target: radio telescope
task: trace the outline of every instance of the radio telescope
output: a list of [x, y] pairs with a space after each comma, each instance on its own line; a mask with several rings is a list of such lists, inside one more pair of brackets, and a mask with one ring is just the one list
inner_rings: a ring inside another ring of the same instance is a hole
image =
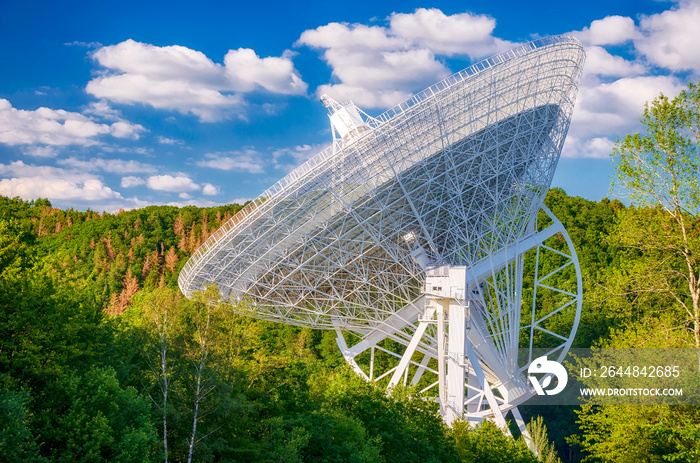
[[259, 319], [336, 331], [341, 354], [359, 375], [392, 388], [400, 384], [415, 385], [422, 395], [436, 399], [447, 424], [458, 418], [476, 421], [491, 419], [505, 429], [509, 411], [524, 432], [524, 423], [516, 407], [536, 393], [524, 376], [534, 348], [545, 348], [552, 359], [561, 360], [570, 347], [579, 322], [582, 300], [581, 272], [572, 242], [559, 220], [543, 205], [568, 129], [584, 58], [583, 46], [573, 37], [555, 36], [523, 44], [478, 63], [439, 82], [376, 117], [370, 117], [352, 103], [341, 104], [324, 95], [333, 133], [333, 144], [287, 175], [229, 220], [196, 251], [179, 275], [179, 286], [187, 297], [215, 282], [222, 296], [236, 306], [246, 304]]

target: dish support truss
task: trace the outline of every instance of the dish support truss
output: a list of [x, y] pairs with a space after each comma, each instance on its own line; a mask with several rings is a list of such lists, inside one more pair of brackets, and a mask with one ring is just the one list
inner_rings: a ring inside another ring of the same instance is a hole
[[[547, 348], [546, 354], [560, 362], [569, 350], [580, 319], [582, 303], [582, 280], [580, 266], [571, 240], [560, 221], [543, 205], [542, 210], [549, 224], [539, 230], [535, 219], [530, 233], [520, 240], [471, 267], [447, 266], [426, 268], [422, 295], [370, 330], [350, 332], [337, 328], [337, 342], [346, 361], [365, 379], [382, 383], [390, 390], [400, 384], [417, 387], [421, 395], [434, 398], [440, 405], [440, 411], [448, 425], [460, 417], [474, 423], [490, 418], [507, 431], [506, 415], [510, 412], [525, 438], [530, 439], [517, 406], [536, 394], [526, 377], [526, 370], [533, 357], [533, 349]], [[569, 287], [574, 279], [575, 287]]]

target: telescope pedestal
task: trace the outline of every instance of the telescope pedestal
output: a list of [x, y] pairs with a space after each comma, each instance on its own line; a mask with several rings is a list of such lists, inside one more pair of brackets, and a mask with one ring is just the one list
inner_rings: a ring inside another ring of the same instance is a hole
[[[336, 328], [339, 347], [346, 360], [364, 378], [384, 385], [390, 390], [400, 384], [416, 388], [418, 394], [436, 401], [440, 406], [440, 412], [448, 426], [460, 418], [475, 424], [489, 418], [508, 433], [507, 416], [509, 411], [527, 442], [529, 435], [517, 406], [536, 394], [525, 377], [527, 367], [533, 358], [533, 349], [543, 347], [560, 362], [571, 345], [580, 317], [582, 298], [581, 270], [571, 240], [559, 220], [543, 205], [543, 210], [549, 218], [547, 226], [538, 231], [537, 222], [532, 225], [532, 232], [470, 267], [444, 265], [425, 268], [422, 294], [374, 326], [361, 330], [344, 331], [339, 322]], [[349, 347], [345, 334], [356, 338]], [[414, 252], [419, 258], [426, 253], [420, 249]], [[527, 351], [526, 359], [518, 353], [519, 349]], [[571, 280], [576, 282], [576, 289], [569, 288]]]

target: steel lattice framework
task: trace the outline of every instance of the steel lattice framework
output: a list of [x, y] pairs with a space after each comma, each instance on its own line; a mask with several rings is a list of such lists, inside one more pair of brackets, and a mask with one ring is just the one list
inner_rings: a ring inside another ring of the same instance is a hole
[[[335, 137], [332, 145], [306, 162], [254, 200], [210, 237], [184, 266], [179, 278], [180, 289], [188, 296], [215, 282], [222, 296], [238, 307], [245, 304], [257, 318], [315, 328], [336, 329], [343, 356], [367, 379], [385, 381], [389, 387], [408, 382], [419, 385], [426, 395], [433, 389], [448, 422], [456, 417], [493, 418], [504, 426], [503, 415], [533, 394], [523, 375], [516, 348], [547, 347], [561, 359], [571, 344], [581, 310], [581, 274], [572, 244], [562, 225], [543, 205], [568, 129], [584, 58], [581, 44], [572, 37], [560, 36], [536, 40], [487, 59], [445, 79], [377, 117], [371, 118], [351, 103], [340, 104], [324, 96]], [[575, 281], [572, 287], [558, 287], [554, 282]]]

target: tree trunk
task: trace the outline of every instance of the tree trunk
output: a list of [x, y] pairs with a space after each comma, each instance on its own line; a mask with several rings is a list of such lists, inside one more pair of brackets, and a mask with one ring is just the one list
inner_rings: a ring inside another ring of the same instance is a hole
[[168, 451], [167, 428], [167, 407], [169, 384], [169, 380], [167, 370], [167, 356], [166, 341], [164, 337], [161, 340], [161, 369], [163, 377], [163, 433], [164, 455], [164, 463], [168, 463]]
[[695, 288], [695, 291], [692, 292], [693, 308], [693, 331], [695, 344], [696, 348], [700, 348], [700, 288]]
[[191, 435], [187, 462], [191, 463], [194, 451], [194, 447], [196, 442], [196, 435], [198, 420], [199, 407], [201, 400], [205, 394], [203, 392], [202, 380], [204, 369], [208, 356], [208, 339], [207, 339], [210, 321], [209, 306], [205, 307], [207, 311], [206, 322], [202, 333], [201, 326], [197, 326], [197, 334], [200, 346], [200, 355], [199, 364], [197, 368], [197, 380], [195, 390], [195, 406], [194, 411], [192, 432]]

